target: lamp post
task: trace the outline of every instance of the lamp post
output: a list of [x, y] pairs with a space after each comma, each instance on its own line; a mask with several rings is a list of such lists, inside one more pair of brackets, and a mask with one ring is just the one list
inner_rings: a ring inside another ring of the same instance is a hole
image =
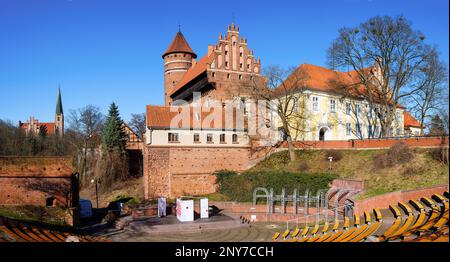
[[95, 183], [95, 187], [96, 201], [96, 206], [97, 210], [99, 208], [98, 195], [98, 184], [99, 182], [97, 178], [95, 178], [91, 180], [91, 183]]
[[328, 157], [329, 163], [329, 173], [331, 176], [332, 172], [332, 165], [333, 157], [329, 156], [331, 157]]

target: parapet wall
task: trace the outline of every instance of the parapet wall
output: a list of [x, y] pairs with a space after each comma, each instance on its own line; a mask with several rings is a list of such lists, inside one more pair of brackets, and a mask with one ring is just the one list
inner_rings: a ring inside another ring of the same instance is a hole
[[361, 200], [355, 201], [355, 214], [362, 215], [366, 211], [370, 212], [375, 208], [383, 209], [389, 207], [389, 205], [396, 205], [399, 201], [406, 202], [412, 199], [419, 200], [423, 197], [430, 197], [434, 194], [444, 194], [442, 193], [449, 190], [449, 185], [442, 185], [440, 186], [431, 187], [417, 190], [402, 191], [398, 191], [385, 194]]

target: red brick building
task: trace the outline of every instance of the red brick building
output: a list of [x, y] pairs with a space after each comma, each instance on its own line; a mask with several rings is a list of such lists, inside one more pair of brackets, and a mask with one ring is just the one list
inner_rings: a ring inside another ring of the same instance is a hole
[[[247, 39], [239, 35], [239, 27], [233, 24], [229, 27], [225, 36], [219, 35], [217, 44], [209, 45], [207, 54], [198, 61], [196, 54], [189, 45], [182, 33], [178, 32], [167, 50], [162, 56], [164, 60], [164, 74], [165, 106], [147, 105], [147, 129], [144, 141], [144, 188], [146, 198], [152, 198], [160, 196], [175, 197], [186, 195], [201, 195], [215, 192], [215, 177], [211, 175], [215, 170], [228, 169], [240, 171], [247, 169], [250, 158], [250, 140], [246, 133], [244, 119], [238, 119], [236, 111], [230, 115], [234, 117], [230, 122], [226, 122], [221, 112], [217, 115], [211, 111], [203, 112], [202, 108], [216, 107], [225, 108], [228, 102], [238, 102], [243, 105], [243, 110], [249, 106], [250, 83], [265, 81], [260, 73], [261, 67], [260, 59], [255, 57], [253, 51], [248, 46]], [[176, 102], [182, 100], [188, 105], [189, 111], [184, 123], [178, 124], [173, 121], [181, 113], [174, 110]]]
[[46, 130], [47, 135], [52, 135], [56, 134], [60, 136], [64, 136], [64, 116], [60, 89], [58, 89], [57, 103], [55, 115], [54, 122], [40, 122], [32, 116], [26, 123], [19, 121], [19, 128], [27, 134], [38, 134], [42, 130]]

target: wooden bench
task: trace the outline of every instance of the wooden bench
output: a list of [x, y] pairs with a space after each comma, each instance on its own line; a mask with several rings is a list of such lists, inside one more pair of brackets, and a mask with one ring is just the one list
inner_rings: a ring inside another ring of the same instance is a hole
[[420, 199], [424, 204], [431, 208], [431, 214], [428, 219], [427, 222], [418, 229], [419, 233], [429, 230], [433, 227], [438, 220], [438, 219], [441, 215], [441, 210], [439, 206], [432, 200], [430, 198], [424, 197]]
[[274, 233], [274, 235], [272, 237], [272, 241], [276, 241], [279, 237], [281, 234], [278, 232]]
[[379, 237], [378, 238], [379, 241], [383, 241], [385, 240], [395, 232], [399, 227], [402, 221], [401, 214], [400, 210], [396, 207], [392, 205], [389, 205], [389, 208], [393, 214], [395, 218], [395, 219], [392, 225]]
[[410, 228], [413, 223], [415, 219], [415, 218], [414, 214], [412, 210], [406, 203], [400, 202], [399, 201], [398, 205], [408, 216], [404, 224], [394, 233], [387, 239], [389, 240], [393, 240], [400, 237]]
[[360, 228], [360, 218], [358, 215], [354, 215], [353, 220], [353, 227], [348, 228], [343, 234], [334, 240], [336, 242], [345, 242], [349, 241], [347, 239], [354, 235]]
[[382, 217], [381, 212], [377, 209], [373, 209], [373, 214], [374, 212], [376, 221], [372, 224], [371, 223], [371, 218], [369, 213], [365, 214], [366, 225], [368, 225], [368, 228], [360, 234], [349, 240], [349, 242], [359, 242], [366, 239], [366, 238], [374, 233], [382, 224]]
[[305, 227], [299, 237], [296, 241], [299, 242], [305, 242], [308, 238], [305, 236], [307, 235], [309, 230], [309, 227], [306, 223]]
[[349, 242], [353, 239], [362, 234], [370, 227], [371, 219], [370, 213], [366, 211], [364, 213], [365, 221], [364, 225], [360, 226], [359, 223], [359, 216], [355, 216], [355, 220], [358, 219], [358, 223], [355, 222], [355, 226], [358, 228], [355, 231], [346, 237], [341, 239], [340, 242]]
[[24, 240], [28, 242], [36, 242], [32, 238], [24, 233], [19, 229], [12, 224], [11, 224], [9, 220], [4, 220], [4, 223], [7, 228], [9, 228], [9, 230], [15, 233], [15, 235]]
[[324, 235], [326, 234], [329, 229], [329, 222], [327, 222], [329, 221], [325, 222], [324, 226], [322, 227], [321, 234], [317, 234], [314, 236], [313, 236], [306, 241], [309, 242], [315, 242]]
[[442, 196], [438, 194], [434, 194], [432, 197], [432, 198], [442, 205], [441, 210], [441, 215], [437, 222], [433, 225], [434, 230], [438, 229], [443, 226], [446, 225], [449, 219], [449, 204], [447, 200]]
[[337, 230], [339, 226], [340, 222], [339, 220], [335, 220], [333, 227], [331, 232], [325, 234], [315, 241], [316, 242], [323, 242], [332, 236]]

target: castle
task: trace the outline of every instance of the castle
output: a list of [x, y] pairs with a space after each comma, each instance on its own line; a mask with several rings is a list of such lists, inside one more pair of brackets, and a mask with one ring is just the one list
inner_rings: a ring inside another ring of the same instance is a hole
[[55, 135], [64, 136], [64, 116], [61, 95], [61, 91], [59, 87], [58, 91], [56, 109], [55, 115], [54, 122], [40, 122], [32, 116], [26, 123], [19, 121], [19, 128], [24, 131], [28, 135], [34, 135], [38, 134], [44, 130], [45, 130], [46, 134], [51, 135]]
[[[225, 36], [219, 35], [217, 44], [209, 45], [205, 56], [197, 61], [197, 56], [188, 43], [182, 33], [178, 32], [167, 50], [162, 55], [164, 62], [164, 106], [148, 105], [146, 109], [146, 130], [143, 149], [144, 195], [147, 199], [161, 196], [168, 197], [209, 194], [215, 192], [215, 180], [214, 171], [225, 169], [240, 171], [247, 169], [251, 164], [254, 145], [265, 137], [251, 137], [249, 130], [253, 123], [265, 122], [266, 127], [274, 131], [268, 133], [269, 138], [279, 142], [285, 139], [281, 128], [280, 121], [273, 109], [269, 109], [263, 113], [254, 110], [256, 102], [251, 93], [251, 85], [264, 86], [267, 79], [261, 75], [261, 62], [249, 47], [246, 38], [239, 35], [239, 27], [231, 23]], [[341, 78], [348, 82], [357, 80], [352, 72], [339, 72], [318, 66], [303, 64], [288, 77], [287, 81], [300, 71], [307, 76], [304, 92], [295, 95], [291, 104], [293, 112], [304, 112], [303, 132], [295, 134], [294, 140], [302, 141], [346, 140], [367, 138], [369, 133], [380, 131], [363, 117], [368, 113], [367, 101], [356, 96], [349, 96], [340, 92], [330, 83]], [[400, 105], [397, 111], [397, 117], [392, 126], [391, 136], [407, 136], [417, 134], [421, 127], [418, 122]]]

